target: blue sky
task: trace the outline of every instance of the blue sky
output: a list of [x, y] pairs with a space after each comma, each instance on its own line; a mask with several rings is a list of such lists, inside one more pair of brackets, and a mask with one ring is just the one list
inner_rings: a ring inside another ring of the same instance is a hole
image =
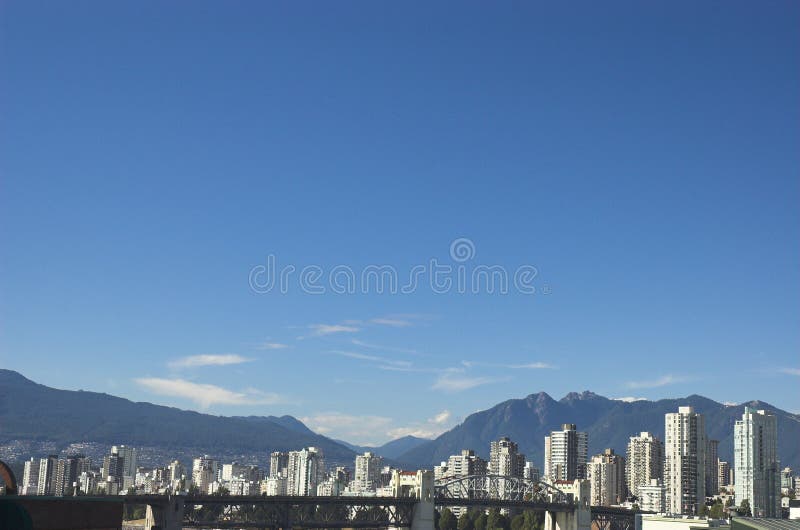
[[[0, 364], [53, 387], [102, 391], [134, 399], [223, 414], [293, 414], [322, 432], [366, 444], [408, 433], [435, 435], [469, 414], [507, 399], [545, 390], [556, 398], [586, 388], [610, 397], [675, 397], [698, 393], [727, 403], [759, 399], [800, 412], [800, 149], [800, 6], [795, 2], [428, 3], [348, 2], [19, 2], [0, 6]], [[432, 261], [451, 267], [499, 266], [511, 279], [519, 267], [536, 267], [532, 292], [435, 292], [424, 278], [412, 292], [369, 292], [308, 294], [300, 284], [299, 271], [313, 265], [323, 287], [332, 270], [352, 271], [357, 278], [372, 265], [391, 265], [401, 279]], [[250, 286], [270, 257], [296, 271], [285, 291], [258, 292]], [[453, 260], [450, 243], [462, 237], [467, 256]]]

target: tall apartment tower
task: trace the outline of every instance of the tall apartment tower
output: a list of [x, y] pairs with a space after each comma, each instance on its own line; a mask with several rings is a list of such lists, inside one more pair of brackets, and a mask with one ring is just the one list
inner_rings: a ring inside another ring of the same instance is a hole
[[303, 496], [316, 495], [317, 487], [322, 480], [324, 473], [324, 462], [321, 449], [311, 447], [298, 451], [292, 451], [288, 453], [287, 480], [287, 494]]
[[666, 509], [669, 513], [692, 515], [698, 514], [699, 506], [705, 502], [706, 482], [705, 478], [707, 441], [705, 431], [705, 423], [703, 415], [695, 412], [692, 406], [679, 407], [678, 413], [669, 413], [665, 415], [665, 465], [664, 472], [667, 491]]
[[275, 451], [270, 454], [270, 462], [269, 477], [287, 477], [287, 471], [289, 455], [287, 452]]
[[381, 472], [383, 465], [383, 459], [379, 456], [370, 452], [365, 452], [364, 454], [355, 456], [355, 471], [354, 475], [355, 485], [358, 491], [367, 492], [376, 491], [381, 483]]
[[126, 477], [135, 477], [138, 463], [136, 450], [132, 447], [122, 445], [118, 446], [112, 446], [111, 455], [116, 454], [123, 458], [123, 463], [121, 476]]
[[55, 495], [53, 477], [55, 474], [55, 470], [58, 460], [58, 455], [51, 455], [47, 457], [40, 459], [39, 468], [39, 474], [36, 494], [41, 495]]
[[588, 477], [590, 485], [591, 506], [611, 506], [622, 502], [626, 499], [625, 472], [625, 459], [621, 456], [614, 453], [613, 449], [608, 448], [603, 453], [593, 457], [588, 465]]
[[544, 471], [546, 479], [551, 482], [562, 480], [572, 481], [576, 479], [587, 479], [588, 436], [587, 432], [578, 432], [575, 424], [564, 424], [561, 431], [552, 431], [550, 435], [545, 437], [545, 454]]
[[525, 458], [524, 454], [519, 453], [517, 444], [507, 437], [503, 437], [498, 440], [490, 442], [490, 454], [489, 471], [491, 474], [517, 477], [522, 477], [524, 472]]
[[719, 441], [710, 439], [707, 441], [706, 460], [706, 490], [705, 495], [708, 497], [719, 494], [718, 465], [718, 451]]
[[638, 436], [630, 437], [626, 454], [626, 482], [631, 494], [638, 497], [640, 485], [652, 486], [655, 479], [663, 481], [664, 446], [660, 440], [648, 432], [641, 432]]
[[447, 475], [450, 477], [460, 477], [472, 475], [483, 475], [487, 473], [488, 465], [487, 461], [477, 456], [474, 450], [465, 449], [458, 455], [451, 455], [447, 462]]
[[780, 500], [780, 471], [777, 450], [777, 421], [775, 416], [763, 410], [756, 410], [746, 407], [741, 420], [737, 420], [734, 429], [734, 455], [735, 477], [734, 492], [737, 505], [741, 505], [742, 501], [748, 499], [753, 517], [781, 517]]
[[23, 479], [20, 491], [22, 495], [37, 495], [38, 485], [40, 460], [31, 457], [31, 459], [25, 462], [23, 475]]
[[718, 484], [720, 488], [727, 487], [731, 485], [730, 474], [730, 466], [728, 462], [719, 460], [717, 465], [718, 469], [717, 473], [718, 477]]

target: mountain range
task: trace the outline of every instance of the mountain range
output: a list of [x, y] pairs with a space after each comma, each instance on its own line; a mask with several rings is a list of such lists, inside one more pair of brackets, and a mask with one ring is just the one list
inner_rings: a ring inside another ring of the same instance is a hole
[[107, 451], [109, 445], [122, 443], [148, 449], [154, 464], [165, 464], [164, 458], [186, 459], [198, 454], [207, 453], [224, 459], [255, 460], [264, 465], [271, 451], [297, 449], [309, 446], [321, 447], [328, 462], [352, 465], [356, 453], [368, 450], [385, 457], [389, 462], [409, 468], [431, 467], [465, 448], [475, 449], [478, 454], [488, 458], [489, 442], [505, 435], [512, 438], [529, 459], [542, 466], [544, 436], [564, 423], [573, 423], [589, 433], [590, 455], [609, 447], [623, 455], [629, 437], [648, 430], [663, 439], [664, 415], [688, 404], [705, 415], [708, 437], [719, 440], [720, 459], [732, 461], [733, 426], [746, 406], [769, 410], [778, 417], [780, 463], [796, 469], [800, 467], [800, 417], [759, 401], [727, 406], [696, 394], [685, 398], [630, 402], [605, 398], [591, 392], [571, 393], [557, 401], [542, 392], [519, 399], [509, 400], [469, 416], [460, 424], [433, 440], [407, 436], [378, 447], [364, 447], [318, 435], [293, 416], [217, 416], [129, 400], [102, 393], [60, 390], [38, 384], [13, 371], [0, 369], [0, 450], [0, 458], [37, 456], [36, 451], [58, 452], [76, 444], [82, 447], [95, 444]]

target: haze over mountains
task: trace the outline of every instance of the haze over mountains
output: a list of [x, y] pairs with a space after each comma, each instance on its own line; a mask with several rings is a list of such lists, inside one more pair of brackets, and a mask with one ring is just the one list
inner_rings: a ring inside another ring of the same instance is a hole
[[[129, 400], [95, 392], [59, 390], [38, 384], [13, 371], [0, 369], [0, 446], [30, 448], [45, 447], [57, 451], [76, 443], [125, 444], [158, 449], [159, 458], [186, 458], [203, 453], [231, 459], [253, 454], [263, 464], [270, 451], [316, 446], [323, 449], [327, 461], [352, 464], [356, 452], [370, 450], [408, 468], [430, 467], [465, 448], [471, 448], [488, 458], [489, 442], [501, 436], [509, 436], [518, 443], [522, 452], [541, 468], [544, 436], [564, 423], [576, 423], [579, 429], [589, 432], [590, 455], [610, 446], [623, 455], [629, 437], [641, 431], [650, 431], [663, 439], [664, 413], [676, 411], [679, 406], [690, 405], [706, 416], [708, 437], [720, 440], [720, 458], [732, 460], [732, 427], [747, 404], [772, 411], [778, 417], [779, 451], [782, 466], [800, 467], [800, 417], [759, 401], [730, 406], [696, 395], [685, 398], [629, 402], [605, 398], [590, 392], [572, 393], [557, 401], [545, 393], [532, 394], [525, 398], [509, 400], [467, 417], [464, 422], [433, 440], [405, 437], [374, 448], [360, 447], [319, 435], [292, 416], [272, 416], [222, 417]], [[38, 455], [13, 453], [23, 458]]]

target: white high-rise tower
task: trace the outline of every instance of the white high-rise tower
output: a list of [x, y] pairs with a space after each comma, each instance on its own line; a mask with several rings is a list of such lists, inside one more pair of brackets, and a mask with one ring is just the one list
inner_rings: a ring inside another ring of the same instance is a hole
[[703, 415], [695, 412], [693, 407], [679, 407], [679, 412], [665, 414], [665, 462], [664, 471], [667, 494], [666, 508], [668, 512], [678, 514], [697, 514], [700, 506], [705, 502], [706, 479], [705, 481], [707, 440], [705, 430], [705, 423]]
[[735, 500], [740, 507], [743, 500], [748, 500], [752, 515], [756, 517], [781, 517], [780, 501], [781, 497], [780, 486], [780, 471], [777, 453], [777, 421], [775, 416], [763, 410], [756, 411], [746, 406], [741, 420], [737, 420], [734, 428]]

